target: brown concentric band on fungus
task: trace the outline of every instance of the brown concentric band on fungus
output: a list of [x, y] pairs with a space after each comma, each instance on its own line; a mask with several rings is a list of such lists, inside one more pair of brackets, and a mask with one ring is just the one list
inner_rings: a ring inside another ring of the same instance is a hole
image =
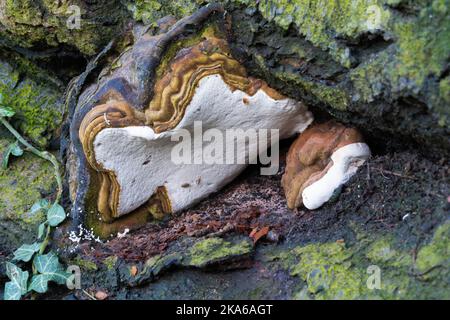
[[178, 54], [170, 65], [169, 70], [162, 78], [157, 81], [154, 89], [155, 95], [148, 108], [145, 112], [147, 124], [152, 126], [155, 132], [159, 133], [174, 128], [182, 119], [185, 111], [191, 100], [199, 81], [203, 78], [210, 75], [219, 74], [232, 91], [237, 90], [245, 92], [252, 97], [260, 88], [274, 99], [279, 100], [285, 98], [274, 90], [269, 88], [264, 81], [253, 79], [248, 77], [244, 68], [239, 62], [229, 56], [229, 50], [225, 40], [216, 38], [210, 38], [189, 49], [184, 49]]
[[114, 101], [97, 106], [90, 111], [83, 120], [81, 124], [79, 134], [86, 157], [92, 169], [94, 169], [98, 176], [98, 180], [100, 185], [99, 189], [97, 202], [99, 211], [102, 212], [104, 221], [110, 221], [114, 216], [117, 209], [120, 186], [115, 176], [114, 172], [104, 169], [95, 159], [94, 147], [93, 145], [95, 137], [102, 129], [109, 127], [123, 127], [133, 125], [142, 125], [143, 121], [136, 118], [137, 113], [125, 102]]

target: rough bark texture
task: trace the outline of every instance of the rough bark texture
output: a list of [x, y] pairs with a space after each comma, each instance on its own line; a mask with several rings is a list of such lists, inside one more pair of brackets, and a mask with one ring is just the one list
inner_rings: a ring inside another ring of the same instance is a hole
[[[87, 275], [83, 286], [92, 290], [105, 289], [114, 297], [132, 298], [450, 298], [448, 281], [450, 252], [448, 218], [449, 207], [450, 101], [449, 49], [450, 35], [450, 0], [290, 0], [223, 0], [231, 26], [234, 53], [245, 65], [251, 74], [263, 79], [286, 95], [307, 102], [317, 118], [333, 118], [355, 125], [364, 132], [376, 157], [343, 190], [337, 200], [314, 212], [288, 211], [279, 186], [280, 176], [261, 178], [252, 170], [222, 193], [181, 216], [175, 223], [148, 227], [123, 239], [116, 239], [107, 245], [97, 245], [95, 254], [90, 251], [88, 242], [85, 250], [70, 259], [83, 266]], [[200, 0], [77, 1], [25, 1], [0, 0], [0, 92], [18, 115], [12, 122], [26, 137], [41, 147], [57, 149], [63, 119], [70, 113], [63, 101], [63, 92], [70, 79], [83, 71], [89, 59], [127, 28], [127, 22], [156, 26], [156, 20], [170, 14], [180, 19], [208, 2]], [[0, 263], [21, 243], [30, 240], [41, 217], [29, 217], [25, 214], [39, 196], [51, 196], [53, 188], [49, 166], [30, 155], [18, 160], [14, 159], [8, 171], [0, 173]], [[255, 224], [261, 227], [268, 226], [281, 236], [278, 244], [267, 242], [250, 249], [240, 236], [247, 236]], [[369, 291], [365, 285], [367, 267], [374, 264], [381, 268], [382, 290]], [[82, 14], [81, 30], [67, 30], [68, 7], [71, 3], [80, 6]], [[251, 206], [268, 213], [242, 218], [239, 208]], [[226, 273], [204, 273], [203, 269], [217, 267], [217, 261], [224, 268], [246, 268]], [[0, 150], [13, 140], [4, 131], [0, 131]], [[211, 249], [219, 253], [212, 262], [205, 258]], [[177, 223], [193, 230], [174, 233]], [[244, 219], [240, 227], [225, 227], [237, 219]], [[131, 266], [138, 266], [139, 277], [130, 276]], [[195, 245], [207, 234], [215, 240]], [[164, 272], [168, 267], [182, 268], [181, 272]], [[226, 240], [216, 240], [221, 234], [226, 234]], [[95, 81], [95, 71], [88, 81]], [[86, 298], [79, 292], [76, 297]]]
[[[343, 121], [358, 125], [374, 136], [383, 135], [398, 142], [416, 143], [424, 150], [432, 149], [438, 153], [444, 151], [447, 155], [450, 149], [449, 130], [449, 57], [448, 42], [450, 38], [449, 5], [448, 0], [422, 1], [395, 0], [325, 1], [296, 0], [290, 1], [262, 1], [228, 0], [223, 2], [231, 17], [236, 54], [241, 57], [251, 72], [267, 80], [278, 89], [291, 96], [306, 101]], [[189, 13], [195, 8], [194, 1], [175, 1], [163, 6], [157, 1], [137, 1], [131, 7], [136, 20], [154, 19], [169, 13], [178, 16]]]
[[[450, 117], [448, 108], [450, 87], [448, 42], [450, 38], [449, 0], [427, 0], [415, 1], [403, 0], [313, 1], [309, 0], [273, 1], [222, 0], [231, 18], [234, 37], [235, 51], [254, 75], [267, 79], [271, 84], [292, 97], [304, 100], [345, 122], [353, 123], [363, 128], [372, 136], [384, 135], [397, 143], [414, 143], [428, 153], [430, 148], [437, 153], [444, 152], [448, 155], [450, 148]], [[138, 1], [56, 1], [16, 1], [2, 0], [0, 4], [0, 22], [1, 46], [13, 48], [40, 63], [59, 61], [58, 66], [80, 70], [83, 64], [79, 56], [93, 56], [112, 38], [124, 30], [126, 22], [142, 22], [152, 25], [161, 17], [172, 15], [178, 18], [188, 15], [209, 1], [180, 0], [167, 2], [154, 0]], [[80, 6], [82, 15], [81, 29], [68, 30], [66, 23], [71, 14], [68, 4]]]
[[[257, 167], [250, 168], [239, 178], [221, 192], [170, 221], [151, 225], [104, 244], [86, 242], [80, 245], [80, 252], [69, 259], [69, 263], [82, 266], [84, 288], [93, 293], [98, 290], [107, 291], [111, 298], [130, 299], [243, 299], [267, 298], [271, 299], [449, 299], [450, 225], [448, 219], [450, 204], [447, 199], [450, 189], [448, 181], [449, 168], [418, 157], [413, 151], [376, 156], [357, 173], [334, 200], [318, 210], [288, 210], [280, 182], [281, 176], [259, 176]], [[245, 240], [255, 227], [259, 230], [269, 226], [270, 233], [252, 246]], [[377, 268], [380, 272], [380, 289], [372, 287], [370, 277]], [[57, 295], [88, 299], [82, 292], [61, 292]], [[282, 158], [282, 171], [286, 164]], [[287, 151], [287, 144], [280, 153]]]
[[[33, 57], [41, 57], [60, 56], [80, 53], [86, 56], [91, 56], [98, 52], [105, 44], [123, 28], [123, 21], [128, 14], [126, 9], [121, 4], [119, 0], [96, 1], [87, 1], [79, 0], [71, 1], [61, 0], [57, 1], [49, 0], [25, 0], [21, 1], [11, 0], [1, 0], [0, 5], [0, 43], [9, 47], [17, 48]], [[74, 16], [77, 12], [74, 7], [79, 7], [81, 17], [80, 28], [67, 27], [75, 24]]]
[[[424, 149], [431, 147], [435, 150], [449, 151], [448, 94], [448, 40], [450, 36], [448, 2], [433, 1], [388, 3], [372, 1], [292, 1], [291, 5], [278, 1], [262, 1], [257, 10], [234, 11], [233, 19], [236, 37], [237, 49], [243, 49], [243, 55], [250, 58], [249, 67], [260, 75], [269, 78], [274, 86], [295, 97], [304, 99], [314, 106], [319, 106], [342, 121], [356, 124], [374, 136], [383, 136], [399, 141], [415, 142]], [[370, 10], [379, 11], [379, 21], [374, 25], [370, 25]]]

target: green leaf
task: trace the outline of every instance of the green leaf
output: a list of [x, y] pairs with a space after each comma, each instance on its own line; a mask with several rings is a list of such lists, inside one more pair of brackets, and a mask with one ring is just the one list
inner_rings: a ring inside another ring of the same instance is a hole
[[19, 285], [15, 282], [7, 282], [5, 285], [4, 296], [4, 300], [20, 300], [22, 294], [21, 293], [21, 289]]
[[56, 203], [54, 203], [47, 213], [47, 220], [50, 226], [56, 226], [60, 224], [66, 217], [65, 211], [64, 211], [63, 207]]
[[39, 274], [33, 276], [30, 284], [28, 288], [28, 292], [33, 290], [39, 293], [45, 293], [48, 289], [48, 282], [52, 279], [50, 279], [49, 275], [43, 274]]
[[61, 285], [65, 285], [72, 274], [68, 273], [64, 270], [60, 270], [53, 272], [50, 275], [49, 273], [50, 279], [50, 280], [57, 283]]
[[20, 247], [14, 252], [14, 257], [13, 259], [17, 261], [22, 261], [26, 262], [30, 261], [34, 254], [35, 253], [40, 249], [41, 244], [36, 242], [30, 245], [26, 244], [24, 244]]
[[52, 252], [49, 252], [51, 253], [40, 255], [36, 255], [33, 261], [35, 267], [38, 272], [44, 274], [62, 269], [62, 267], [59, 262], [58, 259], [57, 255]]
[[19, 156], [23, 155], [23, 151], [18, 142], [17, 140], [16, 142], [9, 145], [3, 154], [2, 167], [4, 169], [6, 169], [8, 164], [9, 160], [11, 154], [15, 156]]
[[64, 271], [62, 266], [59, 262], [57, 255], [52, 252], [45, 255], [36, 255], [33, 261], [34, 266], [39, 273], [47, 276], [48, 281], [53, 281], [59, 284], [65, 284], [70, 274]]
[[29, 275], [28, 271], [23, 271], [15, 265], [7, 261], [6, 266], [6, 274], [11, 281], [5, 284], [5, 288], [4, 299], [7, 300], [18, 300], [23, 295], [27, 292], [27, 283]]
[[18, 157], [19, 156], [23, 155], [23, 150], [20, 146], [18, 141], [17, 141], [11, 145], [11, 154], [13, 154], [13, 155]]
[[46, 226], [46, 222], [44, 222], [40, 224], [38, 228], [38, 239], [41, 239], [44, 235]]
[[12, 117], [15, 113], [15, 112], [12, 108], [0, 105], [0, 117]]
[[37, 213], [37, 212], [41, 210], [45, 210], [49, 208], [50, 204], [48, 200], [44, 199], [41, 199], [32, 205], [32, 206], [29, 213], [33, 215]]

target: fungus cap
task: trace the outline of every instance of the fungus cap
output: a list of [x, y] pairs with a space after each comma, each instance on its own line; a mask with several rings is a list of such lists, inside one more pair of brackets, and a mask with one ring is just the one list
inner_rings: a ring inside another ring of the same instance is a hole
[[335, 191], [352, 177], [360, 166], [370, 157], [370, 149], [363, 141], [361, 134], [355, 129], [346, 127], [333, 121], [311, 126], [300, 135], [293, 144], [288, 152], [286, 169], [282, 179], [282, 184], [287, 199], [288, 207], [292, 209], [303, 205], [310, 210], [317, 209], [330, 199]]
[[[270, 147], [271, 141], [262, 150], [255, 144], [236, 150], [236, 154], [246, 159], [246, 163], [208, 163], [178, 164], [171, 161], [174, 140], [184, 131], [193, 136], [196, 121], [202, 122], [203, 131], [213, 129], [225, 136], [228, 129], [252, 130], [265, 129], [279, 129], [279, 138], [284, 139], [304, 130], [313, 120], [313, 116], [301, 102], [285, 97], [262, 81], [248, 76], [243, 65], [232, 56], [224, 33], [206, 27], [192, 38], [192, 26], [201, 26], [216, 6], [210, 6], [174, 24], [168, 30], [156, 35], [144, 34], [119, 58], [114, 69], [105, 71], [97, 83], [90, 86], [81, 94], [71, 127], [77, 167], [74, 191], [73, 217], [79, 215], [83, 220], [75, 220], [76, 224], [85, 222], [103, 235], [144, 224], [149, 216], [159, 217], [185, 209], [226, 185], [244, 169], [248, 163], [256, 163], [256, 156]], [[218, 147], [220, 143], [214, 139], [205, 142], [204, 149]], [[220, 22], [215, 26], [220, 29]], [[81, 213], [86, 212], [85, 218]]]
[[[117, 185], [117, 192], [111, 192], [108, 197], [113, 217], [119, 217], [129, 213], [146, 203], [159, 187], [164, 187], [167, 194], [167, 206], [171, 212], [177, 212], [190, 206], [213, 192], [217, 191], [234, 178], [250, 163], [256, 163], [256, 155], [266, 150], [258, 150], [261, 146], [257, 144], [237, 144], [233, 153], [233, 158], [243, 154], [247, 163], [225, 163], [228, 151], [225, 147], [231, 141], [223, 141], [220, 137], [226, 139], [227, 133], [234, 129], [243, 130], [244, 135], [249, 130], [254, 130], [258, 139], [263, 138], [256, 129], [278, 129], [281, 140], [304, 130], [312, 120], [312, 116], [300, 102], [287, 98], [276, 100], [272, 98], [261, 89], [251, 96], [240, 90], [231, 90], [219, 74], [208, 76], [200, 80], [181, 120], [175, 128], [158, 133], [148, 126], [128, 126], [120, 128], [105, 128], [97, 133], [94, 140], [92, 157], [96, 167], [113, 174], [115, 182], [111, 185]], [[205, 163], [204, 159], [191, 163], [176, 163], [172, 157], [182, 130], [188, 130], [183, 132], [183, 138], [202, 139], [200, 144], [194, 142], [193, 155], [201, 154], [207, 150], [222, 150], [222, 155], [214, 155], [218, 163]], [[203, 133], [210, 129], [215, 130], [216, 135], [212, 141], [203, 143], [204, 137], [197, 137], [195, 122], [201, 124]]]

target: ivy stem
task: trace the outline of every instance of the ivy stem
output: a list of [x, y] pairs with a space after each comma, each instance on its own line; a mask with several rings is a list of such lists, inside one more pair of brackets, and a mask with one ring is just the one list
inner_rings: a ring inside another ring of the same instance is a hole
[[[60, 166], [58, 161], [54, 155], [49, 152], [45, 151], [41, 151], [36, 148], [26, 141], [20, 134], [4, 117], [0, 117], [0, 121], [20, 143], [24, 145], [28, 150], [37, 156], [51, 162], [54, 168], [58, 188], [57, 189], [57, 194], [54, 203], [55, 204], [59, 203], [60, 199], [61, 199], [63, 187], [62, 186], [62, 180], [60, 174]], [[47, 225], [46, 235], [40, 247], [39, 254], [43, 254], [50, 240], [51, 225]], [[36, 273], [34, 266], [33, 267], [33, 273]]]
[[[25, 146], [26, 150], [29, 151], [39, 157], [51, 162], [54, 168], [54, 174], [56, 179], [57, 185], [57, 193], [54, 201], [53, 206], [57, 205], [61, 199], [63, 190], [62, 179], [60, 173], [60, 165], [56, 157], [51, 153], [47, 151], [41, 151], [36, 148], [24, 139], [18, 131], [6, 120], [4, 116], [0, 116], [0, 123], [16, 138], [18, 142]], [[44, 239], [40, 245], [38, 254], [43, 255], [51, 239], [51, 232], [52, 228], [47, 220], [46, 223], [46, 234]], [[33, 275], [36, 275], [38, 272], [33, 259], [32, 265], [32, 269]], [[32, 292], [31, 299], [35, 299], [36, 295]], [[31, 290], [26, 286], [28, 292]]]
[[40, 247], [39, 253], [41, 256], [44, 252], [50, 240], [51, 225], [47, 225], [46, 235], [45, 238], [42, 243]]
[[0, 117], [0, 121], [14, 136], [18, 141], [22, 144], [31, 152], [39, 157], [40, 157], [51, 162], [54, 167], [56, 180], [58, 187], [55, 203], [58, 203], [61, 198], [63, 189], [62, 184], [62, 180], [60, 174], [60, 166], [58, 161], [54, 155], [46, 151], [41, 151], [37, 149], [25, 140], [4, 117]]

